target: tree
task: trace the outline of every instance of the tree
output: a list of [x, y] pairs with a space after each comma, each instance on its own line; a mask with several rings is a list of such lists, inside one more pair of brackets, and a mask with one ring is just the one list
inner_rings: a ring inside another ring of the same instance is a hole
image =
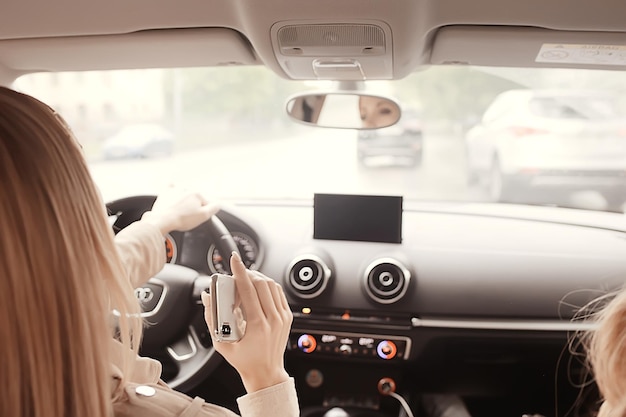
[[451, 66], [431, 68], [422, 71], [416, 72], [394, 84], [395, 94], [403, 104], [419, 108], [425, 120], [434, 119], [442, 119], [457, 123], [465, 124], [471, 120], [478, 120], [491, 101], [500, 93], [507, 90], [524, 87], [517, 82], [484, 72], [472, 67]]

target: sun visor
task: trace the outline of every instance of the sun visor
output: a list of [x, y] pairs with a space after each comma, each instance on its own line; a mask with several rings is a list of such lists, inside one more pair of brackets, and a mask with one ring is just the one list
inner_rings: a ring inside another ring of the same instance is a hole
[[97, 70], [116, 69], [180, 67], [253, 64], [259, 63], [248, 40], [237, 31], [224, 28], [202, 28], [200, 29], [176, 29], [143, 31], [125, 34], [79, 37], [36, 38], [30, 39], [4, 40], [0, 41], [0, 64], [13, 70], [22, 72], [45, 71]]
[[387, 25], [377, 21], [340, 23], [290, 22], [276, 23], [271, 30], [271, 37], [274, 54], [283, 71], [292, 79], [346, 80], [391, 79], [393, 75], [393, 60], [391, 31]]
[[528, 27], [480, 26], [448, 26], [438, 30], [434, 37], [430, 64], [447, 64], [489, 66], [522, 67], [557, 67], [561, 68], [626, 69], [626, 34], [614, 32], [591, 32], [554, 30]]

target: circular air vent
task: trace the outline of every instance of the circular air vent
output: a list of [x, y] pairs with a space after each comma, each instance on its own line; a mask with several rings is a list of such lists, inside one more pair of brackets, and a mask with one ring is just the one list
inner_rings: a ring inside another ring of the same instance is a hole
[[383, 258], [373, 262], [365, 269], [365, 288], [367, 293], [374, 301], [384, 304], [390, 304], [395, 302], [402, 298], [407, 291], [411, 275], [407, 268], [402, 265], [399, 261], [389, 258]]
[[289, 284], [292, 288], [297, 296], [304, 298], [314, 298], [323, 292], [327, 285], [331, 274], [331, 270], [323, 260], [317, 256], [308, 254], [310, 255], [301, 255], [292, 261], [287, 270], [287, 279]]

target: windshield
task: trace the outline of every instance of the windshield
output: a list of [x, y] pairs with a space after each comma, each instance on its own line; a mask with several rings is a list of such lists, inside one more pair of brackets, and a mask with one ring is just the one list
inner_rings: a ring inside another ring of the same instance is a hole
[[616, 108], [617, 103], [615, 98], [611, 96], [601, 97], [594, 97], [590, 95], [581, 94], [576, 96], [550, 97], [536, 97], [531, 101], [530, 106], [532, 113], [538, 116], [550, 118], [568, 118], [587, 119], [591, 120], [598, 119], [613, 119], [620, 116]]
[[287, 118], [285, 102], [293, 93], [334, 87], [331, 82], [298, 82], [282, 79], [263, 67], [220, 67], [212, 68], [137, 70], [32, 74], [18, 79], [13, 87], [45, 101], [66, 119], [81, 143], [95, 179], [106, 201], [137, 194], [155, 194], [172, 182], [202, 191], [212, 199], [270, 198], [275, 199], [310, 199], [314, 193], [335, 193], [401, 195], [407, 200], [448, 201], [489, 201], [553, 205], [598, 210], [621, 211], [626, 197], [626, 133], [625, 104], [626, 74], [618, 72], [550, 69], [435, 67], [419, 71], [402, 80], [365, 82], [365, 91], [388, 95], [397, 100], [404, 114], [396, 126], [376, 131], [326, 129], [304, 126]]

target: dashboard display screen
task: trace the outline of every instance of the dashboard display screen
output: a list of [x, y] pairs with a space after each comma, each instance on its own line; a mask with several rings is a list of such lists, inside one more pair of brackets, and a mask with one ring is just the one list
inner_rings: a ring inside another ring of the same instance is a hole
[[321, 239], [394, 243], [401, 243], [402, 237], [402, 197], [395, 196], [348, 195], [338, 194], [314, 194], [314, 239]]

